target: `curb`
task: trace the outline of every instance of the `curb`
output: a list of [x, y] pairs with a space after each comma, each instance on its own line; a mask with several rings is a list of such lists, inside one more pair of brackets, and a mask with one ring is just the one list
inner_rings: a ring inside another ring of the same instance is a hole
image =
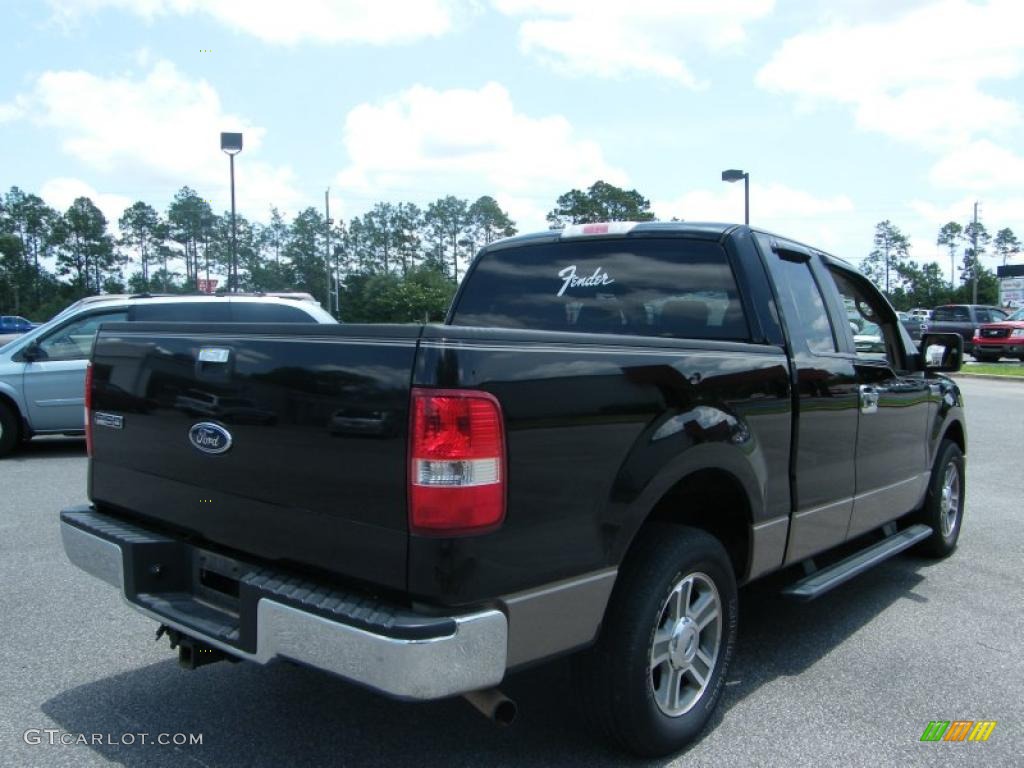
[[954, 378], [964, 378], [983, 379], [1003, 381], [1010, 381], [1024, 383], [1024, 376], [1020, 376], [993, 374], [973, 373], [960, 371], [960, 372], [946, 374]]

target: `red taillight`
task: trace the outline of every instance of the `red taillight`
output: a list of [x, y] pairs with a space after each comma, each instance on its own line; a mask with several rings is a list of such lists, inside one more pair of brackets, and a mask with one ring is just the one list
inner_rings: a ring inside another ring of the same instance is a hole
[[481, 532], [499, 525], [505, 516], [505, 446], [502, 414], [499, 402], [491, 394], [475, 391], [412, 389], [409, 478], [410, 526], [414, 533], [440, 535]]
[[93, 453], [92, 418], [91, 412], [92, 406], [92, 393], [93, 367], [91, 361], [86, 368], [84, 391], [84, 414], [87, 454], [90, 458]]

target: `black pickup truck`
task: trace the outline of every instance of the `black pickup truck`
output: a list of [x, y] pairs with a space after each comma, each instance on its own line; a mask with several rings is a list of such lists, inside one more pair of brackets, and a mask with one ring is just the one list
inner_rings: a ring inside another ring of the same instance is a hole
[[[966, 436], [960, 391], [941, 371], [958, 369], [963, 351], [958, 335], [924, 337], [930, 355], [915, 347], [884, 297], [846, 262], [781, 237], [738, 226], [684, 223], [584, 224], [495, 242], [478, 253], [442, 325], [361, 325], [105, 324], [97, 335], [87, 386], [90, 505], [61, 512], [63, 542], [70, 561], [121, 590], [130, 605], [156, 620], [187, 667], [227, 657], [266, 663], [279, 657], [322, 669], [395, 697], [417, 701], [461, 694], [499, 721], [512, 719], [516, 707], [496, 689], [507, 673], [570, 652], [594, 722], [625, 748], [646, 756], [676, 751], [701, 730], [720, 696], [737, 636], [737, 586], [779, 570], [793, 598], [812, 599], [912, 544], [937, 557], [956, 547], [964, 506]], [[850, 306], [882, 330], [886, 353], [857, 356], [847, 313]], [[197, 413], [189, 402], [242, 402], [260, 418]]]

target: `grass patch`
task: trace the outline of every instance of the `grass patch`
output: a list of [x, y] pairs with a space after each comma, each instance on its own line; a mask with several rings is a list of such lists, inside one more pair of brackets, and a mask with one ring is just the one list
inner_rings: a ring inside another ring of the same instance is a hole
[[966, 373], [990, 375], [1002, 375], [1020, 377], [1024, 377], [1024, 363], [1011, 363], [1007, 364], [967, 364], [963, 366], [962, 372]]

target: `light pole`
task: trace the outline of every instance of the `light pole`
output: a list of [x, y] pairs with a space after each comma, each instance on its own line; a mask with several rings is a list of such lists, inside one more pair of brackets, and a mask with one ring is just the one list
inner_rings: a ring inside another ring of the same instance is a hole
[[330, 188], [325, 189], [325, 215], [326, 243], [325, 262], [327, 282], [327, 311], [331, 313], [332, 280], [331, 257], [331, 226], [332, 222], [330, 217], [329, 198]]
[[744, 182], [744, 194], [745, 200], [744, 204], [745, 214], [745, 224], [749, 226], [749, 173], [735, 169], [722, 171], [722, 180], [728, 182], [734, 182], [742, 179]]
[[234, 175], [234, 156], [242, 151], [243, 144], [242, 133], [221, 132], [221, 149], [229, 156], [230, 164], [231, 204], [232, 241], [231, 252], [231, 262], [229, 266], [228, 285], [228, 293], [237, 291], [237, 241], [236, 218], [235, 186]]

